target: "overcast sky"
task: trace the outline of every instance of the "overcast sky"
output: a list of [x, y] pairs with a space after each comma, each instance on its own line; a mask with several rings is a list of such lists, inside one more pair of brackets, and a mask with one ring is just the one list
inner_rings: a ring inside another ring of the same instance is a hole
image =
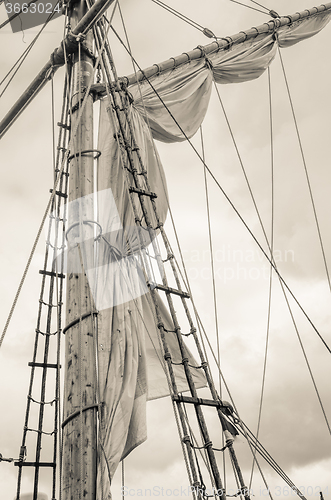
[[[266, 333], [269, 279], [269, 267], [251, 237], [216, 186], [209, 180], [222, 365], [224, 374], [242, 418], [252, 430], [256, 429]], [[331, 494], [331, 441], [279, 283], [273, 279], [270, 342], [260, 440], [297, 485], [305, 488], [306, 498], [316, 498], [320, 488], [327, 500]], [[271, 66], [275, 160], [275, 244], [280, 271], [327, 343], [331, 346], [330, 291], [328, 287], [301, 158], [278, 56]], [[50, 83], [32, 103], [1, 141], [1, 193], [0, 324], [3, 328], [52, 187], [51, 90]], [[327, 26], [319, 35], [282, 52], [296, 112], [327, 259], [331, 265], [330, 212], [330, 89], [331, 79], [329, 45], [331, 27]], [[166, 145], [157, 143], [167, 178], [172, 208], [196, 304], [212, 343], [215, 348], [215, 327], [202, 165], [187, 144]], [[43, 235], [0, 353], [0, 454], [17, 459], [22, 434], [32, 348], [38, 303], [44, 244]], [[227, 114], [268, 235], [271, 227], [271, 182], [268, 80], [266, 72], [260, 79], [249, 83], [219, 87]], [[148, 404], [149, 439], [126, 459], [126, 485], [137, 493], [137, 488], [177, 489], [188, 485], [170, 402], [165, 399]], [[209, 42], [202, 34], [149, 1], [122, 0], [122, 6], [134, 55], [143, 68]], [[207, 163], [258, 239], [263, 243], [263, 236], [221, 108], [214, 94], [203, 128]], [[224, 0], [197, 1], [169, 0], [169, 4], [222, 38], [268, 21], [268, 16]], [[0, 102], [1, 118], [48, 59], [51, 52], [60, 43], [63, 19], [59, 18], [49, 25]], [[330, 355], [296, 306], [292, 308], [327, 414], [331, 419], [330, 386]], [[36, 29], [13, 35], [8, 26], [0, 31], [0, 78], [4, 76], [35, 35]], [[15, 494], [17, 469], [3, 461], [0, 465], [1, 500], [12, 500]], [[264, 0], [265, 5], [285, 15], [311, 7], [308, 0]], [[275, 498], [286, 498], [285, 484], [260, 460]], [[245, 444], [238, 438], [237, 449], [247, 483], [252, 461]], [[55, 79], [57, 113], [54, 121], [59, 121], [63, 72], [59, 70]], [[119, 75], [132, 73], [130, 62], [120, 51], [116, 60]], [[221, 444], [213, 415], [209, 419], [215, 444]], [[260, 497], [261, 478], [255, 471], [254, 496]], [[120, 478], [115, 478], [113, 499], [119, 498]], [[5, 9], [0, 6], [1, 22], [6, 19]], [[200, 148], [199, 136], [193, 142]], [[30, 491], [26, 481], [24, 492]]]

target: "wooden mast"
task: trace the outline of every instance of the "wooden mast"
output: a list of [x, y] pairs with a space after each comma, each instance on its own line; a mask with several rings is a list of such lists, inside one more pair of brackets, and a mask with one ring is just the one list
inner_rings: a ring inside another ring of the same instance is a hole
[[[85, 270], [93, 266], [93, 243], [94, 231], [93, 224], [84, 221], [94, 221], [93, 200], [93, 147], [93, 97], [89, 95], [80, 120], [81, 104], [93, 73], [93, 63], [92, 59], [81, 43], [73, 57], [73, 93], [71, 103], [71, 127], [72, 133], [77, 129], [70, 154], [71, 159], [69, 189], [69, 203], [76, 208], [69, 211], [67, 236], [69, 249], [68, 253], [67, 310], [64, 405], [63, 439], [64, 447], [62, 469], [62, 500], [80, 499], [96, 500], [97, 430], [97, 423], [95, 358], [94, 319], [94, 307]], [[73, 30], [87, 11], [86, 0], [78, 0], [71, 3], [69, 18]], [[90, 30], [83, 42], [84, 46], [92, 52], [93, 46], [93, 36]], [[92, 242], [88, 253], [83, 245], [85, 241]]]

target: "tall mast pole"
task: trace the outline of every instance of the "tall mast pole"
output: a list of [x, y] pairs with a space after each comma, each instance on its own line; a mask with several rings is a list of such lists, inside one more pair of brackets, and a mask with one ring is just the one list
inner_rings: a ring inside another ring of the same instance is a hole
[[[97, 434], [95, 352], [93, 300], [84, 270], [93, 266], [93, 245], [91, 243], [88, 256], [83, 242], [93, 242], [94, 232], [93, 224], [84, 222], [94, 220], [93, 198], [93, 130], [93, 97], [89, 94], [80, 119], [81, 104], [93, 73], [93, 61], [89, 54], [93, 48], [93, 36], [89, 30], [83, 43], [87, 51], [81, 45], [73, 56], [73, 88], [71, 105], [71, 130], [73, 134], [77, 128], [73, 143], [74, 147], [70, 152], [71, 161], [69, 185], [69, 205], [75, 209], [69, 210], [67, 236], [69, 248], [68, 252], [66, 322], [65, 334], [66, 338], [64, 402], [62, 478], [62, 500], [96, 500]], [[85, 0], [73, 0], [70, 6], [69, 22], [73, 31], [88, 9]]]

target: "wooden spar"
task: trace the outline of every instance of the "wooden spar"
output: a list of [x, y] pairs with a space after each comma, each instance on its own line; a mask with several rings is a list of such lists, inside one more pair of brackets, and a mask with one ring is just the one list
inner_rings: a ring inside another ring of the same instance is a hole
[[308, 18], [320, 13], [331, 10], [331, 1], [318, 7], [314, 7], [294, 14], [290, 16], [286, 16], [274, 19], [257, 27], [254, 27], [246, 31], [243, 31], [230, 37], [223, 38], [204, 46], [198, 47], [188, 52], [154, 65], [123, 78], [123, 79], [128, 86], [135, 84], [135, 83], [162, 73], [172, 69], [191, 60], [196, 60], [209, 54], [217, 52], [241, 43], [247, 40], [253, 39], [260, 35], [267, 35], [276, 31], [280, 28], [291, 24], [294, 22]]
[[[67, 314], [66, 319], [68, 327], [66, 333], [64, 408], [63, 438], [62, 485], [62, 500], [81, 499], [96, 500], [97, 453], [97, 417], [95, 353], [94, 306], [88, 282], [85, 272], [93, 266], [93, 251], [94, 231], [93, 224], [83, 224], [84, 220], [94, 220], [93, 199], [93, 182], [94, 154], [88, 151], [93, 150], [93, 97], [89, 94], [73, 142], [69, 187], [69, 203], [76, 200], [77, 209], [69, 210], [68, 228], [67, 232], [68, 246]], [[74, 55], [73, 68], [73, 88], [71, 124], [71, 130], [76, 130], [81, 104], [93, 73], [93, 61], [88, 52], [80, 50]], [[85, 0], [79, 0], [71, 5], [70, 23], [77, 28], [86, 9]], [[83, 43], [92, 52], [93, 37], [90, 31]], [[83, 244], [89, 241], [93, 242], [88, 249]]]
[[52, 54], [49, 60], [11, 109], [0, 123], [0, 140], [6, 132], [29, 104], [45, 85], [53, 75], [57, 69], [65, 64], [64, 53], [64, 46], [67, 55], [74, 53], [77, 49], [78, 43], [76, 39], [79, 34], [85, 34], [90, 27], [96, 20], [115, 0], [97, 0], [72, 31]]

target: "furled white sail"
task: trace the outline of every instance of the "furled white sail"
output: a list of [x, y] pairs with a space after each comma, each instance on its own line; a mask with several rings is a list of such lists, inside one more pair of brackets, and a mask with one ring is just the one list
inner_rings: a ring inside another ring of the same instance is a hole
[[277, 47], [288, 47], [318, 33], [330, 20], [330, 10], [296, 22], [291, 25], [280, 28], [271, 34], [258, 34], [256, 38], [204, 55], [202, 50], [201, 58], [176, 66], [169, 70], [153, 76], [148, 81], [144, 80], [128, 87], [134, 99], [134, 107], [141, 115], [149, 125], [154, 138], [167, 143], [184, 141], [186, 137], [191, 138], [196, 132], [202, 123], [208, 107], [213, 79], [217, 83], [223, 84], [244, 82], [258, 78], [269, 66], [276, 54]]

